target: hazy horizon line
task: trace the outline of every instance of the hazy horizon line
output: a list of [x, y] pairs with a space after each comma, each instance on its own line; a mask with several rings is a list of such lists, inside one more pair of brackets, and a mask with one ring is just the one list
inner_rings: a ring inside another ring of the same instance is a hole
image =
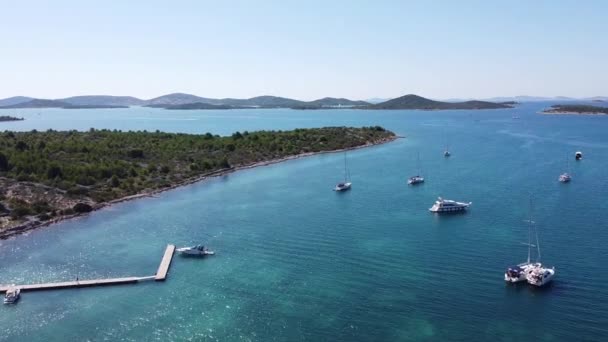
[[430, 99], [439, 100], [461, 100], [465, 101], [472, 100], [480, 100], [502, 98], [517, 98], [521, 97], [538, 98], [560, 98], [581, 99], [604, 98], [608, 97], [608, 95], [569, 96], [567, 95], [500, 95], [479, 97], [469, 96], [436, 97], [423, 95], [413, 92], [395, 96], [370, 96], [363, 98], [359, 98], [344, 96], [325, 96], [316, 98], [304, 99], [292, 96], [276, 95], [266, 94], [251, 96], [231, 96], [223, 97], [199, 95], [194, 93], [178, 91], [174, 91], [151, 97], [132, 95], [118, 95], [105, 93], [88, 93], [64, 96], [59, 97], [45, 96], [19, 95], [5, 96], [0, 97], [0, 100], [3, 100], [18, 97], [26, 97], [34, 99], [54, 100], [58, 100], [75, 97], [88, 96], [132, 97], [141, 100], [149, 100], [158, 98], [163, 96], [180, 94], [189, 95], [210, 99], [249, 99], [259, 97], [268, 96], [285, 98], [303, 101], [312, 101], [327, 98], [343, 98], [351, 100], [362, 101], [378, 99], [385, 99], [385, 100], [397, 98], [408, 95], [415, 95]]

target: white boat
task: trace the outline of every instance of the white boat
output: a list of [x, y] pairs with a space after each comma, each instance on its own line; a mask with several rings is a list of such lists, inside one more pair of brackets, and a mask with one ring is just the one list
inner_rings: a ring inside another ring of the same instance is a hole
[[575, 154], [575, 160], [581, 160], [583, 156], [582, 157], [582, 152], [578, 151]]
[[555, 267], [548, 268], [544, 267], [539, 263], [530, 268], [527, 274], [526, 278], [529, 284], [539, 287], [541, 287], [551, 282], [555, 275]]
[[537, 254], [537, 262], [527, 269], [526, 279], [528, 283], [534, 286], [541, 287], [547, 284], [552, 281], [555, 275], [555, 267], [546, 267], [542, 265], [540, 261], [541, 257], [539, 240], [538, 235], [538, 231], [539, 230], [535, 229], [536, 240]]
[[345, 191], [350, 189], [352, 184], [351, 182], [347, 182], [343, 183], [339, 183], [335, 186], [334, 191]]
[[515, 283], [528, 280], [526, 278], [529, 271], [535, 264], [531, 264], [531, 247], [536, 247], [532, 244], [531, 237], [531, 230], [533, 222], [532, 219], [532, 203], [530, 199], [530, 217], [528, 221], [528, 243], [526, 244], [528, 247], [528, 254], [527, 261], [519, 264], [515, 266], [508, 267], [504, 275], [505, 281], [509, 283]]
[[344, 154], [344, 181], [339, 183], [335, 186], [333, 190], [336, 191], [345, 191], [350, 189], [352, 184], [350, 180], [350, 173], [349, 173], [347, 165], [346, 152]]
[[413, 185], [420, 184], [424, 182], [424, 178], [421, 176], [419, 175], [421, 174], [420, 169], [420, 161], [419, 154], [418, 152], [417, 160], [417, 164], [418, 172], [416, 176], [411, 176], [413, 177], [408, 178], [407, 184], [409, 185]]
[[430, 209], [429, 207], [429, 211], [436, 213], [451, 212], [458, 212], [466, 210], [473, 202], [459, 202], [451, 200], [446, 200], [440, 197], [438, 199]]
[[418, 175], [408, 178], [408, 182], [407, 180], [408, 185], [414, 185], [419, 184], [424, 182], [424, 178], [421, 176]]
[[11, 287], [6, 291], [4, 299], [4, 304], [13, 304], [17, 302], [19, 300], [20, 296], [20, 289], [15, 287]]
[[186, 247], [178, 248], [177, 251], [178, 252], [185, 255], [199, 255], [197, 256], [213, 255], [216, 253], [215, 252], [208, 250], [205, 246], [201, 245], [196, 245], [198, 246]]

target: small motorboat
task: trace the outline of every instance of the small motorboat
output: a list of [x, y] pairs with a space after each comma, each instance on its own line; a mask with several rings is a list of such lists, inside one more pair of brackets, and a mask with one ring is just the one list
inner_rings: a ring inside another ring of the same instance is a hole
[[20, 289], [15, 287], [10, 287], [6, 292], [4, 299], [4, 304], [13, 304], [17, 302], [19, 300], [20, 296]]
[[559, 176], [559, 181], [563, 183], [565, 183], [570, 182], [572, 177], [571, 176], [569, 173], [564, 173]]
[[582, 157], [582, 152], [578, 151], [575, 154], [575, 160], [577, 160], [577, 161], [582, 159], [583, 155]]
[[178, 248], [177, 251], [178, 252], [185, 255], [193, 255], [200, 256], [213, 255], [216, 253], [215, 252], [208, 250], [205, 246], [201, 245], [196, 245], [198, 246], [186, 247]]
[[416, 175], [418, 176], [415, 176], [408, 178], [407, 184], [410, 185], [414, 185], [419, 184], [424, 182], [424, 178], [422, 176]]
[[450, 157], [451, 155], [452, 154], [448, 151], [450, 150], [445, 150], [444, 153], [444, 157]]

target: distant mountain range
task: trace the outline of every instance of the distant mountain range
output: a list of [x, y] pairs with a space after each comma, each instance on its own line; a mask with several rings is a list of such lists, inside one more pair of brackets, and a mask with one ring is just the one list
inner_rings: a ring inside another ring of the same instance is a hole
[[[133, 106], [143, 106], [173, 109], [222, 109], [227, 106], [231, 108], [248, 108], [252, 107], [273, 108], [289, 108], [307, 105], [318, 107], [342, 107], [363, 106], [371, 104], [364, 101], [354, 101], [342, 98], [325, 98], [313, 101], [303, 101], [281, 97], [271, 96], [261, 96], [245, 99], [226, 98], [222, 99], [205, 98], [190, 94], [178, 93], [174, 93], [150, 99], [144, 100], [128, 96], [112, 96], [102, 95], [78, 96], [54, 100], [38, 99], [20, 96], [0, 100], [0, 108], [103, 108]], [[204, 104], [212, 105], [206, 107]]]
[[288, 98], [273, 96], [260, 96], [247, 99], [226, 98], [220, 99], [206, 98], [184, 93], [173, 93], [151, 99], [145, 100], [129, 96], [116, 96], [100, 95], [78, 96], [52, 100], [20, 96], [0, 99], [0, 108], [122, 108], [130, 106], [143, 106], [172, 109], [225, 109], [248, 108], [283, 108], [306, 109], [341, 108], [354, 107], [364, 109], [423, 109], [430, 110], [453, 109], [482, 109], [505, 108], [509, 106], [508, 102], [555, 101], [583, 101], [608, 102], [608, 97], [594, 97], [582, 99], [563, 97], [535, 97], [531, 96], [497, 97], [480, 101], [452, 99], [445, 101], [432, 100], [412, 94], [388, 100], [375, 98], [364, 101], [355, 101], [343, 98], [334, 98], [328, 97], [312, 101], [302, 101]]
[[60, 108], [69, 109], [92, 108], [128, 108], [128, 106], [117, 105], [103, 104], [74, 104], [60, 100], [35, 99], [31, 99], [24, 102], [20, 102], [10, 105], [0, 106], [0, 109], [7, 109], [30, 108]]

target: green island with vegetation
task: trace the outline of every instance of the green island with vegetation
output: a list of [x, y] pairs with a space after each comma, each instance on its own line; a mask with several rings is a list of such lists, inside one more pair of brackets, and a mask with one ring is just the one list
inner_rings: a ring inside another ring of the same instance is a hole
[[542, 113], [549, 114], [608, 114], [608, 107], [602, 107], [598, 106], [575, 104], [570, 105], [554, 105], [549, 108], [544, 110]]
[[15, 121], [23, 121], [24, 119], [25, 118], [20, 118], [16, 117], [3, 115], [4, 116], [0, 116], [0, 122]]
[[332, 127], [278, 131], [237, 132], [229, 136], [219, 136], [208, 133], [200, 135], [139, 131], [131, 132], [92, 129], [87, 132], [70, 131], [22, 132], [7, 131], [0, 133], [0, 238], [102, 207], [117, 201], [146, 196], [162, 190], [190, 183], [206, 177], [236, 170], [240, 168], [264, 165], [296, 157], [302, 155], [356, 148], [391, 141], [396, 138], [395, 134], [379, 126], [358, 128]]
[[446, 102], [433, 100], [412, 94], [407, 95], [369, 106], [360, 108], [365, 109], [402, 110], [404, 109], [413, 110], [467, 110], [490, 109], [494, 109], [513, 108], [513, 103], [508, 102], [498, 103], [483, 101]]

